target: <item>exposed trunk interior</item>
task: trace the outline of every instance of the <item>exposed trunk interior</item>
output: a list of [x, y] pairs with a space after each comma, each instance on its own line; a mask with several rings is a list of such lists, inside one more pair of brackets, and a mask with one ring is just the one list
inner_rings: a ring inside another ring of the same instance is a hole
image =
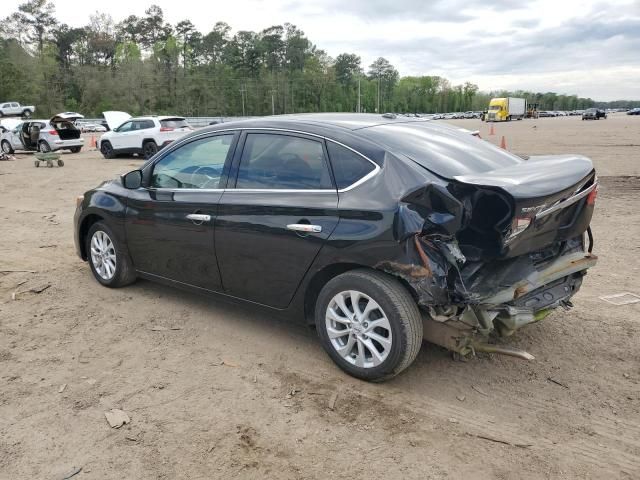
[[65, 121], [54, 122], [53, 124], [61, 140], [65, 140], [76, 139], [80, 138], [80, 130], [75, 127], [71, 122]]

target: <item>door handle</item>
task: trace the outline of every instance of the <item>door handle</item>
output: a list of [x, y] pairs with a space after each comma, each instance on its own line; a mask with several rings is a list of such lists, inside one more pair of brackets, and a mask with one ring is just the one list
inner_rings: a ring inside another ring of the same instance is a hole
[[211, 220], [211, 216], [206, 214], [190, 214], [186, 215], [186, 218], [194, 222], [194, 223], [199, 222], [199, 224], [206, 222], [208, 222]]
[[307, 233], [319, 233], [322, 231], [322, 227], [320, 225], [300, 224], [288, 224], [287, 227], [288, 230]]

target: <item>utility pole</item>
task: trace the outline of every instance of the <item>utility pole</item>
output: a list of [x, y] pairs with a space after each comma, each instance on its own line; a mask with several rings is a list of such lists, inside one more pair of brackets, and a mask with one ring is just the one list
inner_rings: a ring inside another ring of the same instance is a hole
[[378, 74], [377, 96], [377, 106], [376, 113], [380, 113], [380, 74]]
[[274, 90], [271, 91], [272, 109], [272, 115], [275, 115], [275, 105], [274, 94]]
[[244, 86], [243, 85], [240, 89], [242, 101], [242, 115], [243, 117], [246, 116], [245, 109], [245, 100], [244, 96], [245, 92], [246, 91]]
[[358, 78], [358, 89], [357, 108], [357, 113], [361, 113], [361, 79], [359, 75]]

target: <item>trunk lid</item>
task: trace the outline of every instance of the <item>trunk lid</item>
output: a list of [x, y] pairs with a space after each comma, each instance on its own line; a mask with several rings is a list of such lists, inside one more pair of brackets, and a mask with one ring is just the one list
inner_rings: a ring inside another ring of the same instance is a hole
[[457, 195], [467, 197], [471, 206], [471, 213], [469, 222], [459, 235], [462, 243], [471, 257], [491, 256], [504, 258], [542, 250], [558, 242], [579, 236], [585, 232], [591, 220], [597, 187], [595, 172], [592, 163], [588, 158], [577, 155], [535, 156], [522, 163], [481, 173], [455, 176]]
[[76, 112], [63, 112], [55, 115], [50, 119], [51, 124], [52, 123], [60, 122], [64, 121], [73, 122], [79, 119], [83, 119], [84, 117], [83, 115]]

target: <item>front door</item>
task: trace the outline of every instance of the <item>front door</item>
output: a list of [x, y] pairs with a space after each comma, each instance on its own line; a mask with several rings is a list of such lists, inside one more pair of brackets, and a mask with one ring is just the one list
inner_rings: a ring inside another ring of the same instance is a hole
[[225, 292], [230, 295], [277, 308], [284, 308], [289, 304], [305, 274], [338, 222], [337, 204], [338, 197], [329, 169], [323, 140], [302, 135], [251, 131], [243, 134], [241, 141], [244, 145], [241, 154], [236, 155], [232, 177], [237, 177], [234, 189], [231, 180], [219, 203], [215, 233], [216, 249]]
[[221, 182], [226, 182], [223, 172], [235, 138], [234, 134], [219, 134], [196, 139], [168, 152], [153, 165], [148, 187], [132, 191], [128, 201], [125, 225], [129, 250], [136, 270], [182, 283], [213, 291], [222, 290], [214, 245], [214, 233], [216, 213], [219, 200], [222, 195]]

